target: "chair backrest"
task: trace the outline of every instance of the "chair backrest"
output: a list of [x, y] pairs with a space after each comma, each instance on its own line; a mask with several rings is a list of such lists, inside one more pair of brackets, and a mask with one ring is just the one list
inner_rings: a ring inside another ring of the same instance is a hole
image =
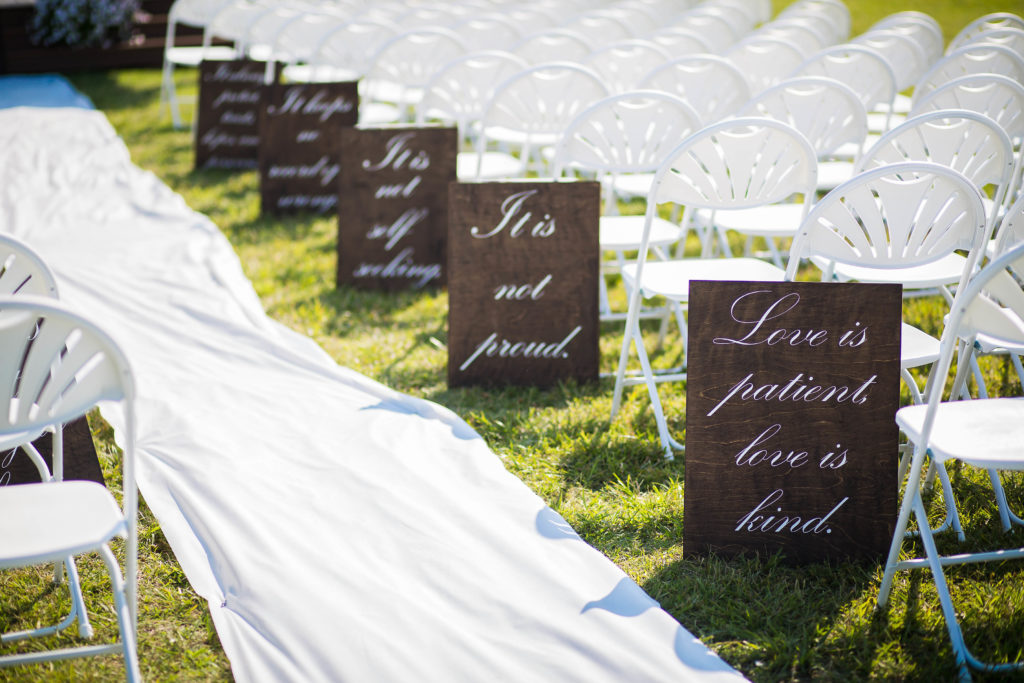
[[422, 88], [441, 67], [467, 50], [460, 37], [448, 28], [426, 27], [399, 33], [382, 43], [370, 60], [366, 78], [369, 85], [376, 81], [395, 83], [407, 88]]
[[29, 295], [58, 298], [58, 291], [55, 276], [39, 255], [31, 248], [19, 240], [4, 234], [0, 234], [0, 296]]
[[350, 74], [352, 78], [361, 78], [369, 69], [372, 58], [383, 43], [397, 35], [401, 31], [397, 25], [382, 19], [359, 17], [343, 24], [324, 35], [314, 49], [310, 61], [315, 75], [319, 71], [327, 73], [335, 73], [339, 71]]
[[754, 97], [738, 112], [738, 116], [760, 116], [785, 122], [803, 134], [815, 150], [819, 158], [829, 155], [841, 145], [854, 142], [858, 147], [863, 146], [867, 133], [867, 113], [859, 97], [847, 86], [837, 80], [824, 77], [809, 76], [785, 80]]
[[[530, 134], [543, 133], [561, 133], [572, 119], [587, 106], [606, 97], [610, 94], [600, 77], [592, 71], [578, 64], [565, 62], [555, 62], [530, 67], [512, 76], [496, 86], [492, 97], [485, 108], [482, 119], [485, 130], [487, 126], [498, 126]], [[481, 134], [481, 141], [487, 136]]]
[[508, 50], [520, 56], [529, 63], [534, 65], [555, 62], [581, 62], [593, 51], [593, 47], [586, 37], [577, 32], [562, 28], [550, 28], [525, 36]]
[[1007, 76], [1019, 83], [1024, 82], [1024, 59], [1013, 50], [1005, 46], [982, 43], [970, 43], [952, 52], [937, 62], [919, 79], [914, 88], [915, 99], [926, 95], [937, 87], [963, 76], [978, 74], [998, 74]]
[[454, 31], [460, 36], [469, 50], [506, 50], [523, 38], [523, 27], [505, 15], [494, 13], [469, 16], [453, 27]]
[[817, 202], [803, 221], [793, 241], [787, 266], [787, 279], [793, 279], [802, 260], [813, 256], [848, 265], [881, 268], [902, 268], [930, 263], [957, 250], [969, 251], [960, 282], [965, 282], [984, 250], [987, 222], [980, 192], [973, 182], [948, 166], [927, 162], [905, 162], [875, 168], [861, 173], [841, 184]]
[[595, 103], [580, 113], [567, 127], [556, 148], [554, 158], [554, 176], [559, 177], [566, 168], [573, 167], [604, 174], [654, 172], [670, 151], [682, 140], [700, 127], [699, 115], [691, 107], [678, 97], [658, 91], [634, 91], [614, 95]]
[[[1024, 242], [1024, 194], [1021, 194], [1006, 211], [1001, 219], [995, 239], [996, 241], [994, 254], [998, 256], [1019, 243]], [[1020, 274], [1024, 277], [1024, 271]]]
[[312, 61], [317, 47], [328, 35], [350, 20], [350, 16], [340, 11], [332, 11], [326, 7], [322, 10], [297, 13], [291, 20], [283, 23], [276, 34], [272, 38], [272, 53], [276, 55], [286, 55], [289, 62], [304, 61]]
[[0, 360], [0, 433], [33, 431], [53, 424], [66, 422], [83, 414], [98, 402], [125, 400], [128, 404], [134, 399], [134, 383], [128, 362], [115, 342], [94, 324], [53, 299], [24, 295], [0, 299], [0, 345], [5, 351]]
[[417, 108], [417, 120], [420, 124], [430, 119], [439, 119], [456, 123], [463, 135], [468, 135], [473, 125], [482, 118], [484, 108], [491, 98], [497, 85], [516, 74], [528, 68], [528, 64], [520, 57], [508, 52], [490, 50], [473, 52], [459, 56], [441, 68], [425, 86], [423, 98]]
[[977, 34], [991, 29], [1008, 27], [1024, 29], [1024, 18], [1016, 14], [1008, 12], [996, 12], [981, 16], [967, 24], [950, 42], [948, 50], [954, 51], [971, 40]]
[[709, 43], [714, 53], [722, 53], [737, 42], [739, 38], [736, 28], [732, 25], [727, 17], [720, 14], [698, 12], [694, 10], [689, 10], [682, 15], [674, 22], [673, 26], [687, 29], [697, 32]]
[[779, 202], [797, 194], [812, 198], [817, 182], [817, 162], [815, 152], [804, 136], [786, 124], [772, 119], [741, 117], [724, 121], [704, 127], [687, 138], [670, 153], [655, 175], [648, 202], [648, 211], [657, 204], [672, 202], [691, 208], [722, 209], [739, 209]]
[[1002, 46], [1011, 49], [1019, 56], [1024, 57], [1024, 29], [1009, 27], [1004, 28], [990, 29], [974, 35], [965, 45], [982, 44], [990, 44]]
[[750, 86], [751, 95], [755, 95], [783, 80], [804, 62], [805, 56], [800, 50], [787, 40], [754, 34], [742, 40], [728, 49], [723, 56], [734, 64], [746, 78]]
[[921, 48], [926, 58], [926, 62], [929, 66], [943, 56], [945, 42], [941, 27], [935, 19], [926, 13], [915, 11], [902, 11], [888, 15], [872, 25], [868, 32], [879, 30], [892, 30], [908, 36], [914, 40]]
[[862, 45], [872, 48], [886, 59], [893, 71], [896, 81], [897, 90], [902, 91], [916, 84], [932, 64], [923, 46], [907, 33], [894, 29], [877, 29], [862, 34], [850, 41], [854, 44]]
[[920, 98], [915, 97], [909, 116], [913, 117], [925, 112], [944, 109], [961, 109], [978, 112], [997, 122], [1007, 133], [1014, 140], [1024, 137], [1024, 85], [1004, 76], [992, 74], [979, 74], [955, 79]]
[[672, 59], [669, 53], [651, 41], [631, 39], [611, 43], [593, 52], [583, 60], [583, 64], [594, 70], [604, 81], [609, 90], [614, 93], [624, 92], [637, 89], [639, 83], [649, 72]]
[[637, 86], [642, 89], [653, 89], [677, 95], [693, 107], [700, 115], [705, 124], [716, 122], [734, 113], [750, 99], [750, 87], [745, 77], [735, 64], [722, 57], [708, 54], [677, 57], [649, 73]]
[[826, 48], [811, 56], [794, 70], [791, 76], [825, 76], [836, 79], [845, 84], [858, 94], [866, 109], [870, 112], [879, 105], [891, 105], [896, 93], [896, 77], [887, 60], [874, 50], [866, 46], [847, 43]]
[[573, 17], [563, 24], [563, 28], [573, 31], [581, 35], [591, 44], [596, 46], [629, 39], [632, 37], [632, 33], [626, 24], [617, 16], [613, 13], [602, 10], [589, 10]]
[[787, 42], [798, 49], [803, 59], [830, 45], [835, 44], [830, 33], [824, 33], [816, 23], [803, 16], [795, 16], [788, 19], [781, 19], [767, 23], [750, 35], [754, 36], [774, 38]]
[[1016, 159], [1010, 138], [998, 123], [981, 114], [965, 110], [936, 110], [913, 117], [883, 135], [861, 158], [855, 166], [855, 173], [878, 166], [907, 161], [930, 161], [956, 169], [982, 190], [991, 184], [995, 187], [989, 225], [993, 225], [1016, 173]]
[[671, 26], [654, 32], [646, 36], [647, 40], [655, 44], [667, 52], [672, 58], [702, 53], [713, 53], [712, 44], [698, 32], [694, 30], [676, 26]]
[[852, 18], [849, 10], [841, 0], [799, 0], [780, 12], [777, 19], [782, 20], [798, 17], [805, 17], [815, 19], [830, 30], [830, 44], [845, 40], [849, 37], [851, 30]]

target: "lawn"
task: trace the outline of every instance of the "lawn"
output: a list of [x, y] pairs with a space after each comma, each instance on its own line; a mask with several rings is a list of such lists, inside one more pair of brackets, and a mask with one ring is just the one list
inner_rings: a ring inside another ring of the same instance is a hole
[[[927, 572], [898, 575], [888, 610], [876, 611], [875, 600], [882, 571], [880, 563], [836, 563], [791, 567], [775, 558], [732, 560], [683, 557], [685, 456], [665, 462], [644, 391], [630, 391], [620, 416], [610, 422], [611, 380], [584, 385], [565, 383], [552, 388], [448, 388], [446, 381], [446, 291], [384, 294], [334, 287], [336, 222], [333, 218], [271, 218], [259, 216], [258, 176], [253, 172], [192, 171], [191, 135], [174, 129], [158, 105], [159, 73], [153, 69], [79, 74], [71, 79], [105, 113], [129, 147], [135, 164], [156, 174], [196, 210], [209, 216], [230, 239], [269, 316], [319, 342], [337, 361], [398, 390], [447, 405], [478, 431], [505, 466], [568, 520], [584, 539], [612, 559], [682, 624], [749, 678], [757, 681], [883, 679], [946, 681], [956, 674], [943, 618]], [[139, 652], [143, 675], [152, 680], [226, 680], [231, 674], [204, 603], [192, 590], [144, 504], [140, 538]], [[1024, 659], [1024, 567], [1020, 563], [950, 570], [951, 590], [968, 624], [967, 642], [986, 659]], [[50, 618], [66, 604], [60, 591], [43, 590], [45, 572], [0, 573], [0, 629], [21, 628]], [[944, 536], [939, 546], [948, 551], [1003, 540], [986, 476], [962, 468], [951, 473], [969, 539], [963, 546]], [[897, 6], [878, 0], [850, 0], [855, 34], [897, 8], [923, 10], [940, 19], [948, 40], [969, 19], [1007, 6], [979, 0], [905, 0]], [[0, 671], [0, 680], [114, 680], [124, 675], [119, 658], [109, 657]], [[80, 565], [99, 638], [117, 631], [100, 561], [89, 557]], [[906, 319], [937, 335], [944, 307], [936, 298], [907, 302]], [[984, 370], [993, 395], [1019, 395], [1022, 391], [1006, 361], [985, 359]], [[110, 432], [97, 413], [89, 417], [107, 476], [117, 486], [117, 455]], [[662, 397], [670, 423], [681, 433], [686, 413], [684, 385], [663, 386]], [[622, 338], [619, 325], [603, 326], [600, 342], [602, 368], [613, 368]], [[1007, 478], [1007, 496], [1015, 510], [1024, 510], [1024, 479]], [[177, 70], [179, 92], [195, 93], [195, 71]], [[671, 338], [656, 360], [665, 363], [682, 350], [678, 335]], [[941, 514], [941, 500], [930, 501], [937, 519]], [[623, 211], [641, 210], [636, 202]]]

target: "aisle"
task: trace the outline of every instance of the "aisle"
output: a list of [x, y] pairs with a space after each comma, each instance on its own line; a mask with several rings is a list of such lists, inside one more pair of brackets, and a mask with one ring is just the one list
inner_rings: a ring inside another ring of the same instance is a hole
[[[400, 394], [338, 365], [311, 341], [267, 319], [227, 240], [207, 218], [192, 211], [156, 177], [133, 166], [124, 145], [101, 113], [86, 109], [0, 109], [0, 229], [29, 241], [55, 269], [63, 298], [98, 320], [120, 341], [133, 365], [139, 387], [139, 486], [191, 583], [207, 601], [236, 679], [248, 681], [409, 680], [478, 681], [671, 681], [740, 678], [511, 474], [466, 423], [442, 407]], [[108, 409], [103, 414], [117, 430], [120, 416]]]

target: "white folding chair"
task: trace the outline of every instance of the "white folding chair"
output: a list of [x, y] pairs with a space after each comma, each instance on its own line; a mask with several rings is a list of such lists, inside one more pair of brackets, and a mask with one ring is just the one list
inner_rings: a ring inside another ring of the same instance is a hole
[[720, 12], [703, 12], [695, 8], [685, 12], [676, 19], [672, 26], [691, 30], [701, 35], [711, 47], [711, 52], [719, 54], [724, 52], [738, 41], [741, 34], [740, 30], [731, 22], [727, 14]]
[[[897, 571], [924, 568], [930, 569], [962, 679], [969, 679], [971, 668], [988, 672], [1020, 671], [1024, 662], [988, 664], [978, 659], [966, 646], [958, 613], [946, 582], [944, 566], [992, 561], [1003, 562], [1024, 556], [1024, 548], [1013, 547], [992, 551], [939, 555], [921, 493], [922, 472], [926, 456], [939, 463], [951, 461], [991, 470], [1024, 471], [1024, 400], [1017, 398], [980, 399], [967, 401], [942, 401], [943, 389], [960, 338], [986, 334], [1012, 345], [1024, 345], [1024, 296], [1012, 273], [1024, 272], [1024, 244], [1020, 244], [991, 263], [958, 292], [943, 335], [941, 354], [926, 404], [908, 406], [897, 411], [896, 420], [902, 431], [915, 446], [904, 494], [877, 599], [879, 607], [886, 607]], [[905, 559], [900, 557], [911, 513], [915, 516], [925, 556]]]
[[518, 150], [518, 157], [530, 169], [535, 169], [542, 175], [549, 173], [542, 149], [555, 145], [570, 121], [586, 107], [608, 96], [610, 92], [597, 74], [579, 64], [563, 62], [534, 65], [514, 75], [497, 85], [481, 119], [481, 132], [478, 138], [477, 150], [481, 164], [489, 143], [494, 142]]
[[639, 82], [654, 69], [669, 61], [671, 55], [652, 41], [633, 39], [610, 43], [594, 51], [583, 59], [582, 63], [596, 72], [603, 79], [610, 92], [619, 93], [637, 89]]
[[586, 37], [577, 32], [562, 28], [547, 28], [535, 33], [529, 34], [509, 48], [510, 51], [520, 56], [532, 65], [556, 62], [581, 62], [593, 51], [593, 47]]
[[1024, 19], [1019, 15], [1009, 12], [996, 12], [981, 16], [970, 22], [950, 41], [948, 51], [952, 52], [973, 39], [976, 34], [992, 29], [1001, 28], [1013, 28], [1024, 29]]
[[470, 15], [452, 27], [453, 31], [460, 36], [469, 51], [494, 50], [506, 50], [523, 38], [523, 27], [508, 17], [498, 13], [477, 14]]
[[429, 120], [438, 120], [456, 124], [460, 134], [460, 145], [474, 151], [458, 151], [456, 176], [461, 180], [511, 178], [525, 176], [526, 165], [521, 159], [503, 151], [484, 151], [482, 158], [478, 158], [476, 139], [479, 135], [484, 106], [491, 98], [497, 85], [529, 67], [524, 59], [508, 52], [493, 50], [471, 52], [456, 58], [441, 68], [425, 86], [423, 98], [416, 109], [417, 123], [421, 125]]
[[631, 31], [621, 18], [608, 11], [599, 9], [595, 10], [588, 10], [573, 17], [562, 24], [562, 28], [572, 31], [581, 35], [592, 45], [599, 46], [632, 38], [633, 36]]
[[670, 26], [666, 28], [660, 29], [647, 35], [646, 39], [663, 49], [673, 58], [705, 53], [709, 54], [714, 51], [709, 41], [696, 31], [691, 29]]
[[934, 64], [918, 81], [914, 87], [914, 99], [926, 96], [937, 87], [964, 76], [979, 74], [997, 74], [1006, 76], [1019, 83], [1024, 82], [1024, 59], [1009, 47], [985, 43], [969, 43], [948, 54]]
[[[685, 206], [682, 221], [685, 228], [693, 209], [738, 209], [784, 201], [794, 194], [811, 195], [816, 185], [816, 154], [805, 138], [786, 124], [763, 118], [736, 118], [708, 126], [690, 136], [671, 152], [656, 173], [647, 202], [644, 227], [636, 263], [624, 265], [622, 272], [630, 297], [612, 404], [612, 417], [618, 412], [625, 386], [646, 385], [662, 445], [668, 458], [683, 445], [671, 437], [657, 391], [657, 383], [685, 380], [685, 355], [683, 367], [655, 374], [647, 357], [639, 322], [642, 299], [663, 296], [672, 308], [684, 340], [685, 353], [686, 324], [684, 310], [689, 294], [689, 281], [695, 279], [726, 280], [782, 280], [785, 271], [772, 264], [755, 258], [686, 258], [661, 261], [648, 259], [649, 246], [659, 205], [669, 203]], [[631, 348], [635, 350], [642, 369], [640, 377], [626, 375]]]
[[921, 48], [926, 58], [926, 63], [930, 65], [939, 59], [943, 54], [945, 43], [941, 27], [935, 19], [926, 13], [917, 11], [901, 11], [886, 16], [871, 26], [868, 32], [879, 30], [892, 30], [911, 37]]
[[[124, 493], [121, 507], [103, 485], [87, 481], [51, 481], [0, 488], [0, 570], [54, 563], [74, 571], [73, 556], [97, 550], [106, 565], [113, 590], [120, 637], [117, 643], [24, 652], [0, 657], [0, 667], [85, 656], [122, 653], [128, 681], [140, 680], [136, 649], [137, 495], [134, 474], [135, 425], [133, 408], [134, 382], [127, 360], [114, 341], [92, 323], [53, 300], [27, 296], [0, 299], [0, 367], [3, 408], [0, 412], [0, 443], [10, 438], [19, 444], [26, 433], [34, 433], [81, 416], [99, 401], [121, 401], [124, 419], [122, 468]], [[2, 635], [3, 642], [53, 634], [79, 619], [84, 623], [84, 604], [78, 604], [61, 624]], [[108, 543], [117, 536], [126, 536], [124, 578]]]
[[805, 55], [788, 40], [754, 34], [745, 38], [728, 49], [723, 56], [734, 64], [747, 79], [752, 96], [764, 91], [784, 79], [804, 62]]
[[699, 113], [704, 124], [714, 123], [732, 115], [750, 99], [750, 87], [743, 73], [730, 60], [709, 53], [678, 57], [655, 69], [639, 82], [638, 88], [658, 90], [676, 95], [688, 103]]
[[828, 28], [828, 44], [834, 44], [846, 40], [850, 35], [852, 20], [850, 11], [841, 0], [799, 0], [781, 11], [776, 20], [787, 20], [793, 18], [812, 18], [824, 29]]
[[1003, 28], [990, 29], [973, 35], [964, 45], [983, 44], [988, 44], [997, 45], [1011, 49], [1019, 56], [1024, 57], [1024, 29], [1020, 28], [1007, 27]]
[[[851, 170], [845, 170], [846, 178], [840, 176], [844, 171], [839, 162], [826, 161], [843, 144], [863, 145], [867, 133], [865, 109], [855, 92], [837, 80], [823, 77], [803, 77], [786, 80], [754, 97], [737, 115], [744, 116], [758, 116], [784, 122], [802, 133], [818, 156], [818, 189], [830, 189], [850, 176]], [[736, 233], [746, 238], [745, 254], [752, 256], [755, 239], [765, 240], [771, 260], [780, 268], [784, 267], [781, 242], [794, 235], [809, 205], [813, 205], [815, 196], [800, 197], [802, 202], [778, 203], [733, 211], [717, 211], [699, 210], [694, 213], [694, 223], [701, 228], [716, 232], [723, 253], [731, 255], [728, 233]], [[830, 174], [827, 178], [824, 174], [826, 169]]]
[[[602, 261], [599, 297], [601, 320], [625, 320], [625, 312], [613, 310], [609, 298], [606, 278], [620, 274], [627, 261], [627, 253], [640, 248], [645, 218], [641, 215], [617, 215], [615, 181], [628, 175], [645, 174], [651, 180], [655, 171], [678, 143], [700, 127], [699, 116], [688, 104], [673, 95], [656, 91], [635, 91], [613, 95], [592, 105], [570, 122], [555, 149], [553, 175], [557, 178], [568, 172], [581, 172], [595, 175], [605, 189], [604, 211], [599, 226], [601, 252], [614, 252], [614, 259]], [[678, 224], [659, 217], [654, 217], [648, 244], [658, 258], [667, 259], [671, 247], [679, 242], [685, 233]], [[665, 308], [654, 311], [642, 311], [641, 317], [665, 317]]]

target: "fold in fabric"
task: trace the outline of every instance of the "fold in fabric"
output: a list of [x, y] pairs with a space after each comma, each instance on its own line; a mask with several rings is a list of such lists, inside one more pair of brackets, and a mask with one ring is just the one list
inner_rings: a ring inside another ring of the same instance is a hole
[[[397, 393], [336, 363], [314, 343], [267, 318], [228, 241], [208, 219], [193, 211], [155, 176], [132, 165], [126, 147], [100, 112], [77, 109], [17, 107], [0, 111], [0, 228], [35, 246], [57, 274], [62, 298], [101, 324], [124, 348], [137, 378], [139, 487], [194, 589], [205, 598], [238, 681], [679, 681], [693, 679], [740, 679], [739, 675], [677, 623], [606, 557], [582, 541], [563, 519], [505, 469], [479, 436], [447, 408]], [[119, 435], [122, 416], [110, 408], [103, 413]]]

